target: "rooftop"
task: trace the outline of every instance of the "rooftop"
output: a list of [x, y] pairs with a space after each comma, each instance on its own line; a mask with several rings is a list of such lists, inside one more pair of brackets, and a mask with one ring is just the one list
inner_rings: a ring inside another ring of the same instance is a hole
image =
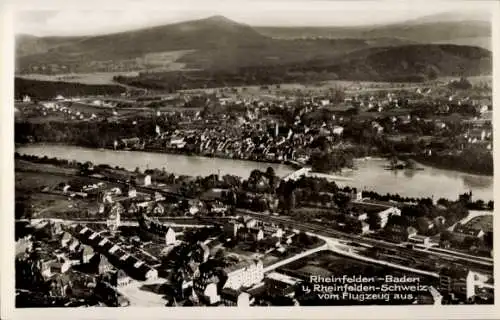
[[289, 285], [293, 285], [297, 284], [300, 280], [300, 279], [289, 276], [281, 273], [275, 272], [270, 272], [266, 277], [266, 278], [285, 283]]

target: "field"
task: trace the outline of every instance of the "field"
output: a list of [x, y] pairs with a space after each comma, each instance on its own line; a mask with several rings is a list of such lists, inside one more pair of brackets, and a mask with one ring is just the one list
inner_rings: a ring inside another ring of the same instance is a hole
[[22, 172], [16, 171], [15, 176], [15, 183], [16, 191], [29, 192], [40, 192], [45, 187], [50, 187], [55, 186], [60, 183], [68, 181], [68, 177], [59, 176], [48, 173], [44, 173]]
[[371, 264], [357, 260], [341, 256], [331, 252], [319, 252], [305, 258], [298, 260], [280, 268], [281, 272], [289, 273], [301, 277], [309, 278], [310, 275], [322, 275], [327, 276], [331, 275], [335, 276], [354, 275], [374, 276], [379, 275], [384, 276], [388, 274], [398, 276], [405, 274], [408, 276], [416, 276], [409, 273], [389, 268]]
[[117, 83], [113, 81], [113, 77], [118, 75], [129, 76], [136, 76], [139, 74], [136, 72], [96, 72], [94, 73], [81, 73], [59, 74], [50, 75], [42, 74], [25, 74], [17, 75], [15, 76], [24, 79], [56, 82], [60, 81], [74, 83], [90, 84], [101, 85], [116, 85]]
[[[86, 84], [93, 85], [116, 85], [117, 83], [112, 78], [116, 76], [138, 76], [139, 71], [158, 72], [186, 70], [185, 64], [176, 61], [187, 54], [191, 54], [195, 50], [178, 50], [176, 51], [171, 51], [148, 53], [136, 59], [130, 61], [126, 60], [121, 61], [118, 63], [130, 63], [132, 71], [93, 72], [91, 73], [70, 73], [48, 74], [35, 74], [37, 73], [15, 75], [17, 77], [30, 80], [50, 81], [53, 82], [61, 81], [65, 82]], [[103, 67], [112, 62], [102, 61]]]
[[484, 232], [493, 231], [493, 215], [482, 215], [484, 216], [479, 216], [472, 219], [468, 222], [465, 224], [466, 228], [470, 228], [476, 230], [482, 229]]

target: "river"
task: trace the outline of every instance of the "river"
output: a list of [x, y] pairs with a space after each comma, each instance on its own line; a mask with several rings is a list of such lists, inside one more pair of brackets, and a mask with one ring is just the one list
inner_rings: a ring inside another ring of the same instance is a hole
[[[457, 199], [459, 194], [472, 191], [474, 199], [493, 200], [493, 177], [468, 174], [451, 170], [445, 170], [419, 165], [425, 169], [421, 171], [400, 170], [394, 171], [384, 169], [387, 162], [382, 159], [367, 158], [355, 160], [356, 170], [345, 172], [341, 175], [351, 178], [353, 181], [339, 181], [338, 184], [342, 186], [347, 185], [361, 189], [375, 191], [382, 194], [391, 193], [412, 197], [423, 197], [446, 198], [452, 200]], [[76, 160], [80, 162], [90, 161], [95, 164], [106, 164], [123, 167], [129, 170], [134, 170], [137, 166], [141, 169], [165, 168], [166, 171], [181, 175], [189, 175], [232, 174], [247, 178], [252, 170], [257, 169], [264, 171], [270, 166], [274, 169], [277, 175], [282, 177], [294, 171], [291, 167], [281, 164], [214, 158], [134, 151], [120, 151], [84, 148], [72, 146], [52, 145], [30, 145], [16, 148], [16, 152], [30, 155], [54, 157], [64, 159]]]

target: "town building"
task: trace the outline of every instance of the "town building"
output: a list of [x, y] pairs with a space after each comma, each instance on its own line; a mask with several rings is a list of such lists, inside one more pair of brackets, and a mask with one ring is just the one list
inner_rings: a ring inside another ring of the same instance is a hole
[[238, 237], [238, 231], [245, 226], [242, 224], [236, 221], [232, 221], [230, 222], [225, 224], [223, 228], [224, 233], [226, 237], [235, 239], [236, 238]]
[[205, 287], [202, 293], [197, 294], [199, 298], [201, 298], [200, 297], [210, 305], [213, 305], [221, 301], [221, 294], [220, 296], [218, 292], [217, 283], [208, 283]]
[[250, 295], [246, 292], [229, 288], [226, 287], [221, 290], [220, 297], [222, 302], [225, 306], [248, 307], [250, 306]]
[[150, 175], [146, 175], [140, 174], [136, 176], [135, 181], [137, 185], [142, 186], [150, 186], [152, 182], [151, 181], [151, 177]]
[[66, 297], [71, 293], [72, 283], [68, 275], [62, 274], [55, 274], [53, 278], [50, 279], [49, 284], [49, 296], [54, 297]]
[[430, 238], [431, 237], [420, 235], [415, 235], [408, 237], [408, 239], [411, 243], [419, 244], [428, 247], [431, 245]]
[[95, 252], [93, 248], [91, 246], [87, 245], [83, 245], [82, 247], [81, 254], [81, 263], [84, 264], [89, 263], [95, 254]]
[[453, 298], [468, 300], [472, 298], [475, 294], [475, 279], [473, 271], [467, 270], [443, 269], [439, 275], [439, 290], [441, 294], [450, 296]]
[[268, 293], [272, 296], [278, 296], [282, 297], [289, 296], [293, 296], [295, 292], [296, 287], [301, 281], [300, 279], [293, 277], [274, 271], [266, 275], [264, 280]]
[[176, 243], [176, 236], [175, 231], [171, 228], [169, 228], [166, 233], [165, 236], [165, 243], [168, 247], [168, 245], [172, 245]]
[[333, 131], [332, 129], [332, 133], [335, 135], [338, 135], [339, 136], [343, 134], [344, 128], [341, 126], [334, 126]]
[[52, 262], [50, 266], [50, 274], [61, 274], [65, 273], [70, 269], [71, 265], [70, 261], [68, 260], [66, 260], [62, 262], [56, 261]]
[[123, 214], [125, 210], [122, 204], [120, 203], [115, 203], [110, 207], [108, 217], [106, 221], [107, 226], [112, 232], [117, 231], [120, 226], [121, 218], [121, 214]]
[[225, 287], [237, 290], [243, 287], [248, 287], [252, 285], [256, 284], [262, 281], [264, 277], [263, 265], [262, 261], [258, 260], [257, 261], [251, 260], [244, 260], [237, 263], [226, 268], [225, 272], [226, 271], [228, 278], [224, 286]]
[[361, 200], [351, 201], [350, 204], [351, 207], [367, 212], [367, 214], [376, 214], [380, 219], [380, 223], [379, 227], [384, 228], [387, 224], [389, 217], [394, 216], [400, 216], [402, 211], [392, 203], [388, 202], [377, 201], [365, 199]]

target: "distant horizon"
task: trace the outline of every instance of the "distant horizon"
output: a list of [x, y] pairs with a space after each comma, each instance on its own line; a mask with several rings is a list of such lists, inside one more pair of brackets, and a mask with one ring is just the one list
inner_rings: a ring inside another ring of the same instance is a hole
[[[230, 3], [241, 2], [248, 6], [243, 10], [235, 10], [233, 6], [216, 6], [222, 2], [207, 1], [203, 3], [214, 2], [214, 7], [197, 6], [173, 7], [168, 12], [164, 9], [153, 11], [127, 8], [127, 10], [78, 10], [72, 9], [50, 10], [17, 10], [14, 28], [16, 37], [22, 35], [40, 37], [93, 36], [131, 31], [197, 20], [201, 20], [216, 16], [222, 16], [235, 22], [253, 27], [299, 28], [312, 28], [345, 27], [349, 28], [377, 26], [395, 24], [435, 17], [442, 17], [444, 21], [476, 20], [490, 23], [492, 18], [489, 8], [490, 3], [470, 1], [433, 2], [431, 7], [423, 1], [415, 5], [405, 1], [352, 1], [341, 6], [339, 1], [310, 1], [306, 6], [302, 0], [270, 0], [264, 8], [255, 5], [259, 3], [254, 1], [235, 0]], [[288, 9], [283, 11], [284, 3]]]

